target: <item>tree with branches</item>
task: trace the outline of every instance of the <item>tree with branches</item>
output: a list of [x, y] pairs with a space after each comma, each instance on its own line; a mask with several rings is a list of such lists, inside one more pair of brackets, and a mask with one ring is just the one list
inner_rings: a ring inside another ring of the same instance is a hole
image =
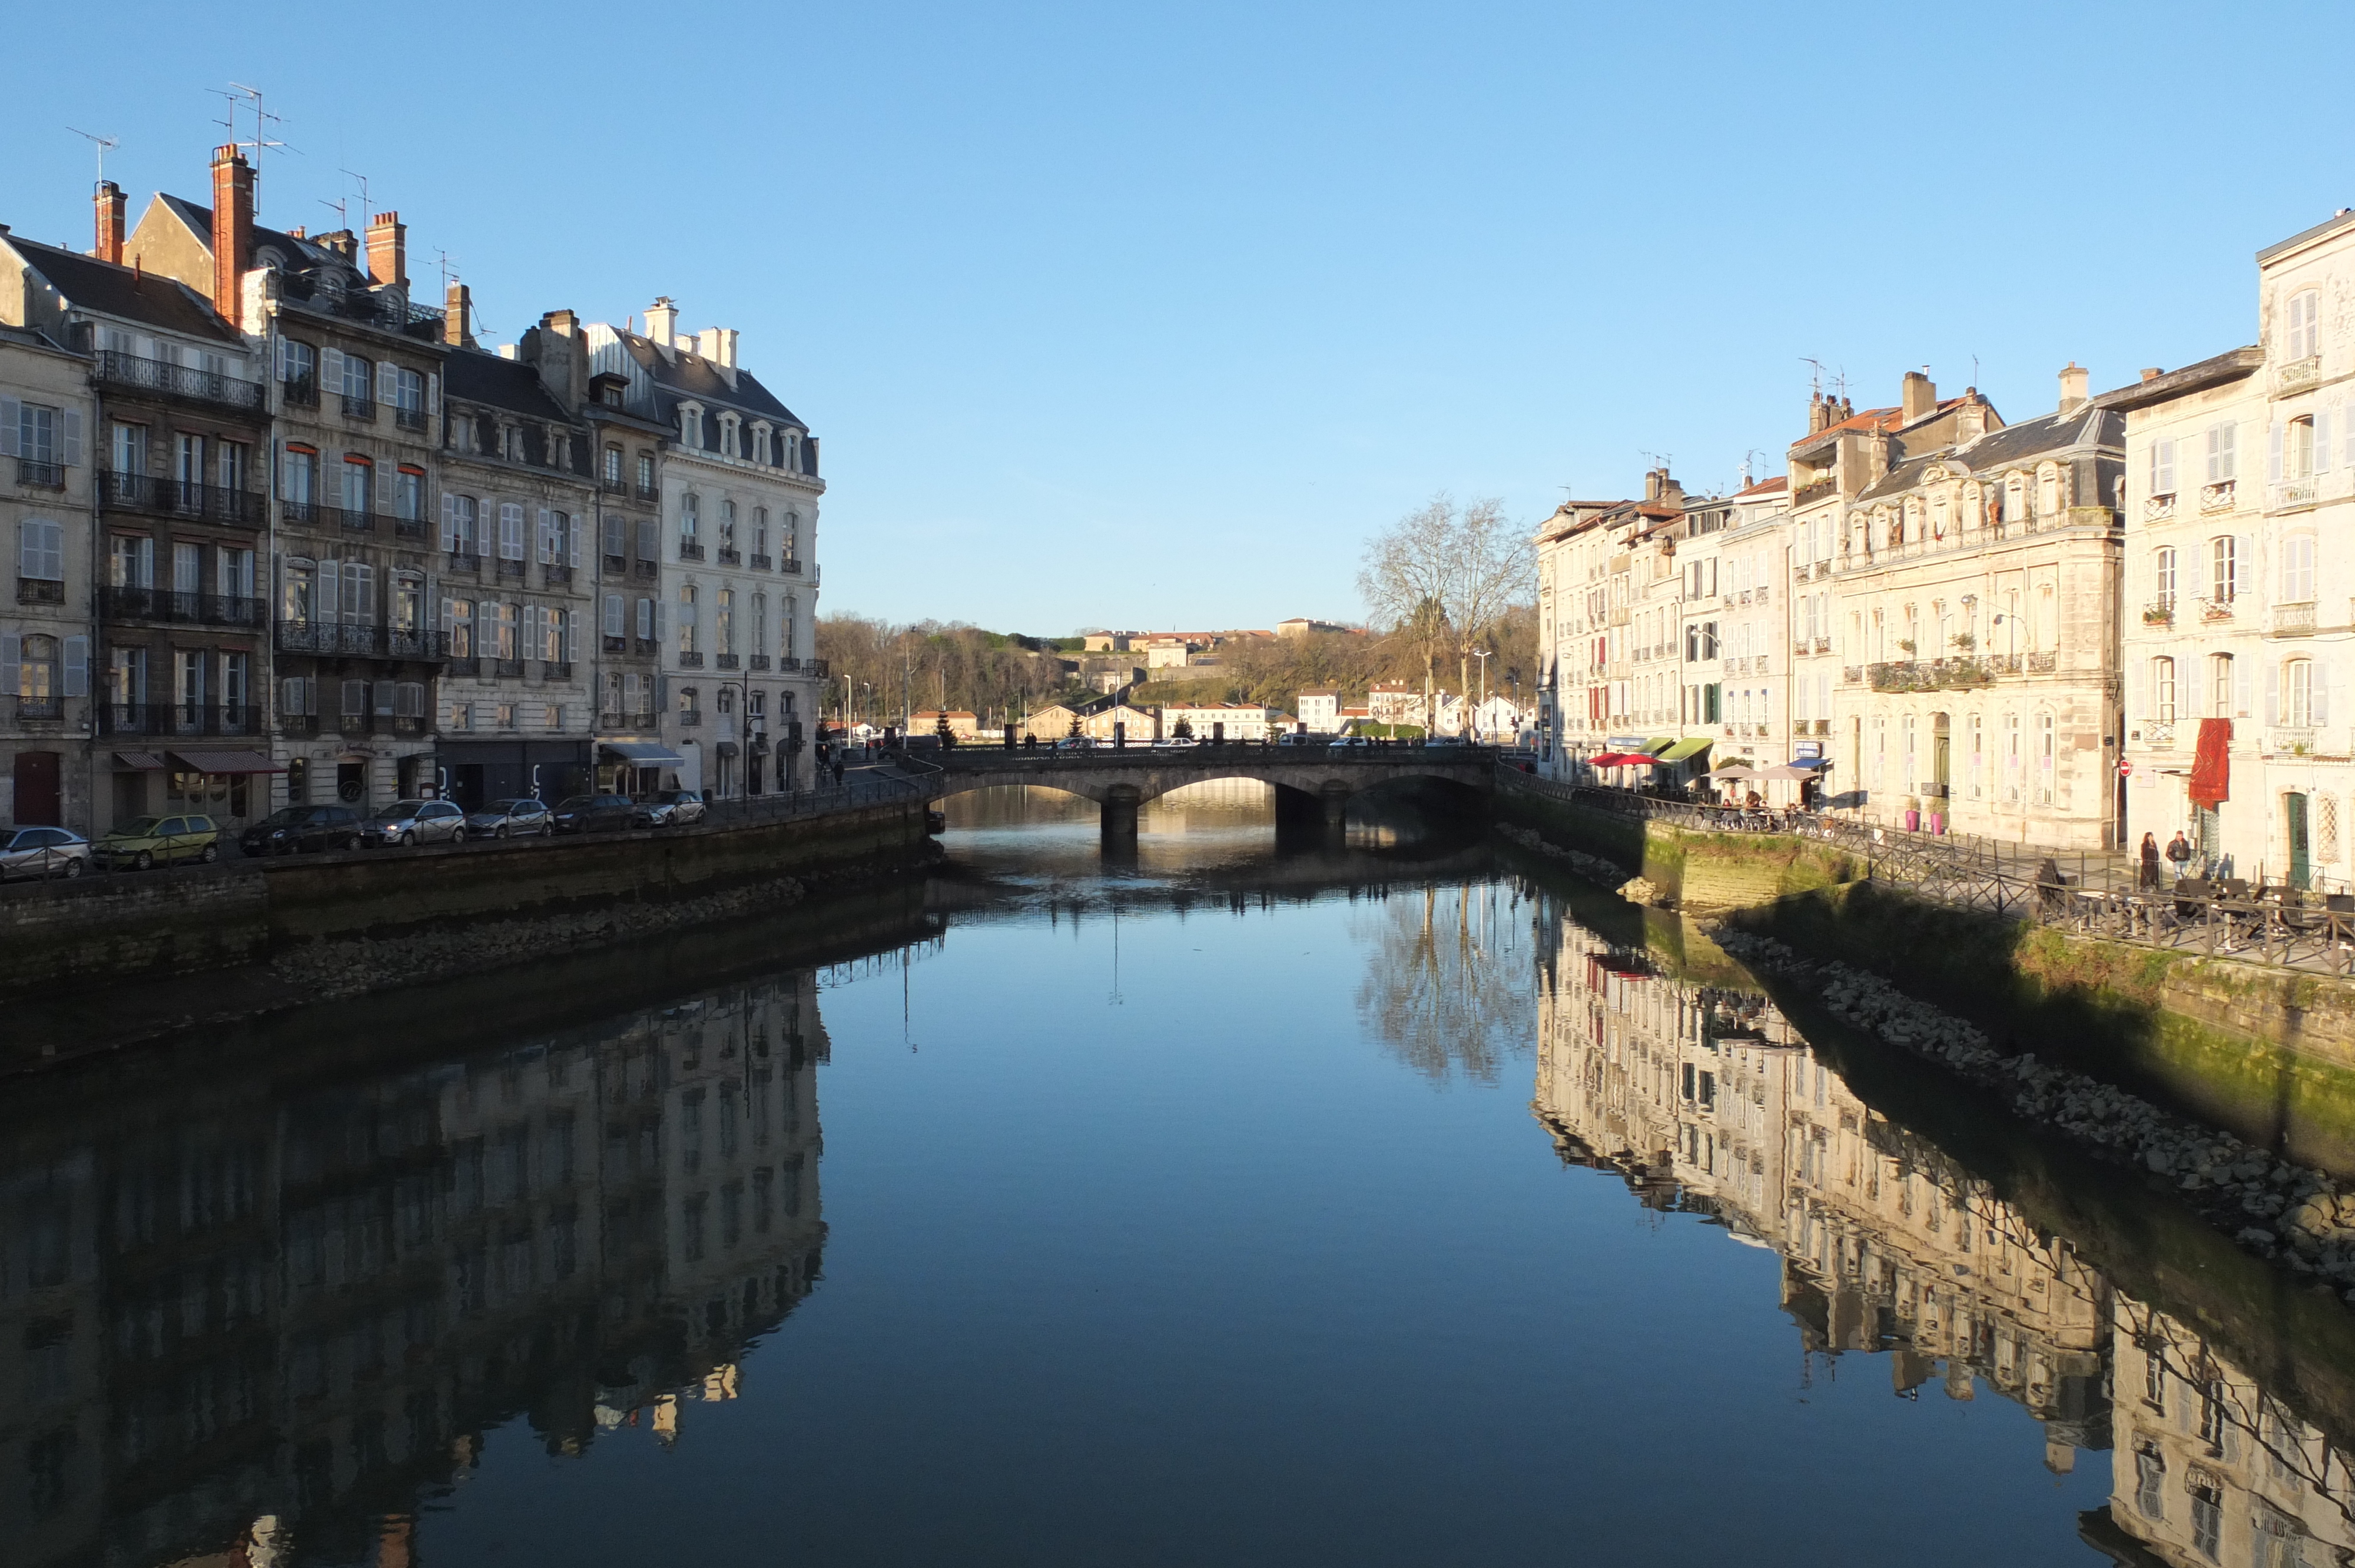
[[1376, 619], [1412, 643], [1423, 663], [1425, 726], [1435, 722], [1433, 686], [1437, 659], [1452, 652], [1459, 661], [1459, 691], [1468, 690], [1472, 650], [1493, 641], [1519, 596], [1526, 596], [1534, 562], [1534, 543], [1505, 516], [1501, 503], [1491, 497], [1460, 507], [1443, 494], [1368, 542], [1358, 577], [1359, 591]]

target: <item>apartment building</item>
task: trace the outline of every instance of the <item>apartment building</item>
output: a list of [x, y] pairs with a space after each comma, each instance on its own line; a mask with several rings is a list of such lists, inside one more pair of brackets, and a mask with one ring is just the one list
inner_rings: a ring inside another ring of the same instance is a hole
[[273, 584], [277, 724], [272, 757], [282, 772], [282, 803], [336, 800], [368, 809], [440, 789], [432, 722], [447, 644], [437, 617], [445, 576], [467, 581], [479, 577], [478, 538], [434, 531], [445, 334], [462, 340], [466, 323], [412, 302], [406, 268], [406, 228], [395, 212], [374, 214], [362, 238], [346, 228], [314, 236], [255, 224], [252, 168], [235, 146], [213, 154], [213, 207], [158, 194], [126, 246], [138, 267], [209, 289], [215, 308], [267, 356], [275, 502], [269, 578]]
[[[572, 408], [587, 391], [587, 354], [580, 325], [570, 311], [545, 316], [520, 345], [492, 354], [473, 345], [470, 332], [447, 352], [441, 474], [442, 529], [452, 562], [466, 560], [474, 572], [445, 571], [439, 613], [449, 654], [441, 688], [439, 762], [446, 792], [472, 810], [489, 799], [535, 795], [550, 800], [591, 788], [594, 679], [586, 642], [597, 603], [591, 533], [596, 507], [590, 427]], [[472, 305], [463, 290], [448, 307], [455, 320]], [[476, 545], [471, 556], [456, 553], [462, 541]]]
[[680, 785], [728, 799], [788, 790], [805, 782], [804, 723], [817, 711], [826, 672], [812, 653], [818, 584], [814, 559], [818, 502], [823, 493], [816, 437], [738, 360], [738, 333], [722, 327], [681, 334], [676, 307], [664, 297], [647, 311], [645, 334], [599, 325], [588, 329], [591, 378], [612, 376], [623, 408], [665, 427], [669, 435], [659, 473], [662, 525], [667, 540], [652, 620], [660, 652], [659, 745], [673, 757]]
[[97, 715], [91, 684], [94, 489], [85, 435], [91, 425], [89, 355], [69, 350], [41, 331], [0, 325], [0, 534], [14, 548], [15, 589], [0, 608], [0, 821], [90, 831], [96, 825], [91, 742]]
[[207, 290], [124, 260], [123, 196], [110, 181], [98, 189], [93, 256], [7, 238], [17, 299], [9, 318], [88, 353], [92, 399], [88, 443], [99, 533], [94, 547], [96, 634], [84, 674], [99, 706], [87, 824], [99, 831], [150, 811], [202, 810], [229, 824], [269, 808], [269, 762], [261, 701], [270, 675], [266, 608], [258, 583], [267, 524], [263, 495], [268, 423], [261, 356]]
[[[653, 416], [650, 398], [642, 396], [633, 408], [630, 376], [610, 368], [590, 374], [587, 397], [581, 409], [595, 455], [594, 535], [599, 541], [594, 590], [597, 599], [596, 651], [591, 675], [598, 705], [594, 727], [597, 788], [632, 795], [655, 789], [685, 761], [664, 743], [658, 710], [661, 673], [659, 621], [663, 543], [661, 470], [668, 429]], [[584, 330], [583, 342], [605, 352], [616, 342], [610, 328], [591, 324]]]
[[1786, 481], [1780, 476], [1745, 486], [1729, 498], [1688, 499], [1674, 546], [1678, 611], [1678, 761], [1698, 757], [1705, 745], [1719, 756], [1779, 762], [1787, 737], [1788, 662], [1782, 650], [1785, 637]]

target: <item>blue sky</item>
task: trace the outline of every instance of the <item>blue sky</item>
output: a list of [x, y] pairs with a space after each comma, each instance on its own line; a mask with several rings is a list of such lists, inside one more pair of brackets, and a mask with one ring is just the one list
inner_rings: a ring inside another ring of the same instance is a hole
[[250, 5], [227, 26], [179, 5], [112, 7], [102, 45], [53, 9], [0, 62], [10, 119], [0, 218], [32, 238], [88, 245], [91, 150], [68, 126], [122, 138], [108, 168], [139, 201], [160, 185], [202, 198], [224, 83], [261, 85], [295, 149], [264, 164], [264, 220], [326, 226], [354, 169], [410, 225], [413, 276], [450, 252], [501, 337], [557, 306], [616, 321], [667, 292], [688, 327], [737, 326], [745, 360], [823, 436], [829, 484], [820, 538], [826, 608], [1057, 633], [1082, 626], [1263, 625], [1294, 613], [1352, 619], [1361, 541], [1437, 493], [1496, 496], [1533, 524], [1563, 494], [1624, 495], [1659, 452], [1690, 487], [1730, 484], [1748, 450], [1770, 466], [1803, 424], [1811, 355], [1845, 373], [1858, 404], [1893, 401], [1902, 372], [1926, 365], [1944, 391], [1977, 380], [2010, 418], [2044, 411], [2073, 357], [2104, 387], [2251, 340], [2254, 250], [2355, 203], [2354, 129], [2328, 73], [2355, 45], [2355, 9], [2322, 6], [2014, 5], [1850, 12], [1819, 6], [1157, 4], [418, 6], [325, 26], [314, 9]]

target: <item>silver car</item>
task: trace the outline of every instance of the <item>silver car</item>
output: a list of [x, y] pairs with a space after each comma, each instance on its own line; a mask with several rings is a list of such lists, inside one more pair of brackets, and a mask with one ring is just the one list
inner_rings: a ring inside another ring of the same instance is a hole
[[362, 828], [363, 844], [417, 848], [426, 843], [456, 842], [464, 835], [465, 816], [460, 806], [446, 800], [409, 800], [397, 801], [372, 816]]
[[89, 869], [91, 846], [87, 840], [65, 829], [48, 826], [12, 827], [0, 824], [0, 882], [16, 877], [80, 876]]

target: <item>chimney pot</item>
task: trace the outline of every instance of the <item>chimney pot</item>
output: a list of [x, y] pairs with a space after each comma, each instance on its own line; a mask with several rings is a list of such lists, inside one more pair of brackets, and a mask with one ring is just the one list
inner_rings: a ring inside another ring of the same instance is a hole
[[2088, 401], [2088, 372], [2072, 361], [2060, 374], [2060, 391], [2059, 414], [2067, 415]]
[[375, 216], [367, 226], [368, 260], [370, 275], [377, 283], [405, 288], [409, 282], [405, 269], [406, 230], [396, 211], [385, 211]]
[[251, 264], [253, 216], [253, 169], [238, 147], [233, 144], [217, 147], [212, 159], [213, 185], [212, 241], [214, 266], [213, 304], [218, 313], [231, 322], [242, 324], [241, 298], [243, 275]]
[[95, 190], [95, 257], [118, 266], [123, 263], [125, 217], [125, 197], [122, 188], [113, 181], [101, 181]]
[[2143, 367], [2140, 372], [2140, 379], [2144, 382], [2148, 382], [2158, 378], [2165, 372], [2159, 367]]

